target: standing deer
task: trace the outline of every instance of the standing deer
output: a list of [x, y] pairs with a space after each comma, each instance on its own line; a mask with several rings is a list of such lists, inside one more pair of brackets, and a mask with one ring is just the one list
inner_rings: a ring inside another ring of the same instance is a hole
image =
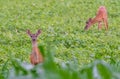
[[106, 6], [100, 6], [97, 13], [95, 18], [91, 19], [93, 18], [89, 18], [87, 22], [86, 21], [86, 25], [84, 29], [87, 30], [91, 27], [89, 26], [91, 26], [96, 23], [98, 23], [98, 30], [102, 28], [102, 24], [100, 23], [104, 22], [105, 29], [107, 30], [108, 28], [108, 22], [107, 15], [107, 11], [105, 7]]
[[32, 51], [30, 55], [30, 60], [31, 64], [36, 65], [42, 62], [43, 62], [43, 57], [40, 51], [39, 50], [37, 43], [37, 38], [38, 36], [41, 32], [41, 30], [39, 30], [35, 33], [37, 34], [33, 34], [29, 31], [31, 30], [27, 30], [27, 34], [31, 37], [32, 45]]

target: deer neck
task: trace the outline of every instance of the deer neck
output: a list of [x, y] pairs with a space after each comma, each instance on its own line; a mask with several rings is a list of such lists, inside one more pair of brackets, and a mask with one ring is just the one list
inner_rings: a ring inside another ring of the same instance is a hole
[[37, 47], [38, 46], [36, 41], [32, 41], [32, 48]]
[[91, 20], [91, 25], [95, 24], [97, 22], [97, 18], [96, 17]]

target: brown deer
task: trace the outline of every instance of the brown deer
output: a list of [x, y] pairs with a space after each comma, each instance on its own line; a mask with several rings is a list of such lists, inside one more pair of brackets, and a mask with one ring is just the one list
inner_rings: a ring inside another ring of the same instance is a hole
[[99, 31], [102, 27], [102, 22], [104, 22], [105, 29], [108, 30], [108, 21], [107, 17], [108, 19], [107, 15], [107, 11], [105, 7], [106, 6], [100, 6], [97, 13], [95, 18], [91, 19], [93, 18], [89, 18], [87, 22], [86, 21], [86, 25], [84, 29], [87, 30], [91, 27], [89, 26], [91, 26], [96, 23], [98, 23], [98, 29]]
[[34, 34], [31, 33], [30, 30], [27, 30], [27, 34], [31, 37], [32, 45], [32, 51], [30, 55], [30, 60], [31, 64], [36, 65], [43, 62], [43, 57], [40, 51], [39, 50], [37, 43], [37, 38], [38, 36], [41, 32], [41, 30], [39, 30]]

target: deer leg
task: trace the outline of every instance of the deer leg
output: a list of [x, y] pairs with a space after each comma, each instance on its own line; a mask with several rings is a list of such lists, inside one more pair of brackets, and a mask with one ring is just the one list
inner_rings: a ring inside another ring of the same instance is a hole
[[108, 23], [107, 19], [103, 19], [104, 23], [105, 29], [108, 30]]
[[98, 23], [98, 29], [99, 31], [102, 27], [102, 22], [100, 20]]

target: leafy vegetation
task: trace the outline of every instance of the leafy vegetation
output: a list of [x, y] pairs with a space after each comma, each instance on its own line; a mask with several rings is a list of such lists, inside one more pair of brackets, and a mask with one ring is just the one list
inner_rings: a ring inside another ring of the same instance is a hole
[[[108, 79], [120, 79], [119, 75], [120, 73], [120, 55], [119, 57], [120, 51], [120, 24], [119, 26], [120, 19], [119, 0], [84, 0], [86, 1], [80, 0], [11, 0], [13, 1], [7, 0], [0, 0], [0, 48], [1, 46], [0, 53], [0, 79], [22, 79], [26, 78], [33, 79], [40, 79], [38, 78], [45, 79], [53, 79], [53, 77], [57, 79], [63, 79], [67, 78], [72, 79]], [[28, 28], [34, 32], [38, 29], [42, 29], [42, 33], [39, 37], [38, 41], [40, 48], [44, 48], [45, 50], [41, 50], [44, 54], [46, 61], [42, 64], [38, 65], [35, 67], [28, 69], [26, 68], [33, 67], [28, 64], [24, 64], [24, 62], [29, 63], [29, 55], [31, 51], [31, 42], [29, 37], [27, 36], [26, 31]], [[86, 20], [91, 17], [94, 17], [99, 6], [105, 5], [108, 11], [109, 29], [108, 31], [105, 31], [103, 25], [103, 29], [99, 31], [97, 29], [97, 24], [91, 27], [89, 31], [84, 31], [84, 28]], [[53, 49], [47, 50], [49, 47], [53, 47], [56, 51], [49, 51]], [[53, 52], [55, 55], [51, 56]], [[41, 75], [37, 74], [41, 73]]]
[[[12, 69], [8, 71], [7, 71], [6, 75], [3, 76], [6, 76], [6, 79], [54, 79], [52, 78], [59, 79], [67, 79], [65, 78], [72, 79], [120, 79], [119, 73], [115, 71], [111, 70], [113, 69], [116, 69], [119, 67], [117, 66], [116, 68], [114, 64], [114, 68], [113, 68], [109, 65], [102, 61], [98, 60], [95, 61], [95, 62], [88, 65], [80, 69], [79, 70], [79, 65], [76, 60], [72, 61], [73, 62], [69, 61], [65, 63], [63, 62], [58, 65], [55, 63], [54, 58], [53, 51], [54, 53], [53, 49], [50, 49], [45, 52], [43, 49], [44, 54], [45, 53], [46, 53], [45, 62], [35, 66], [32, 65], [27, 63], [23, 63], [22, 61], [14, 59], [11, 59], [12, 65]], [[5, 78], [0, 78], [3, 79]], [[3, 72], [4, 74], [4, 71]]]

